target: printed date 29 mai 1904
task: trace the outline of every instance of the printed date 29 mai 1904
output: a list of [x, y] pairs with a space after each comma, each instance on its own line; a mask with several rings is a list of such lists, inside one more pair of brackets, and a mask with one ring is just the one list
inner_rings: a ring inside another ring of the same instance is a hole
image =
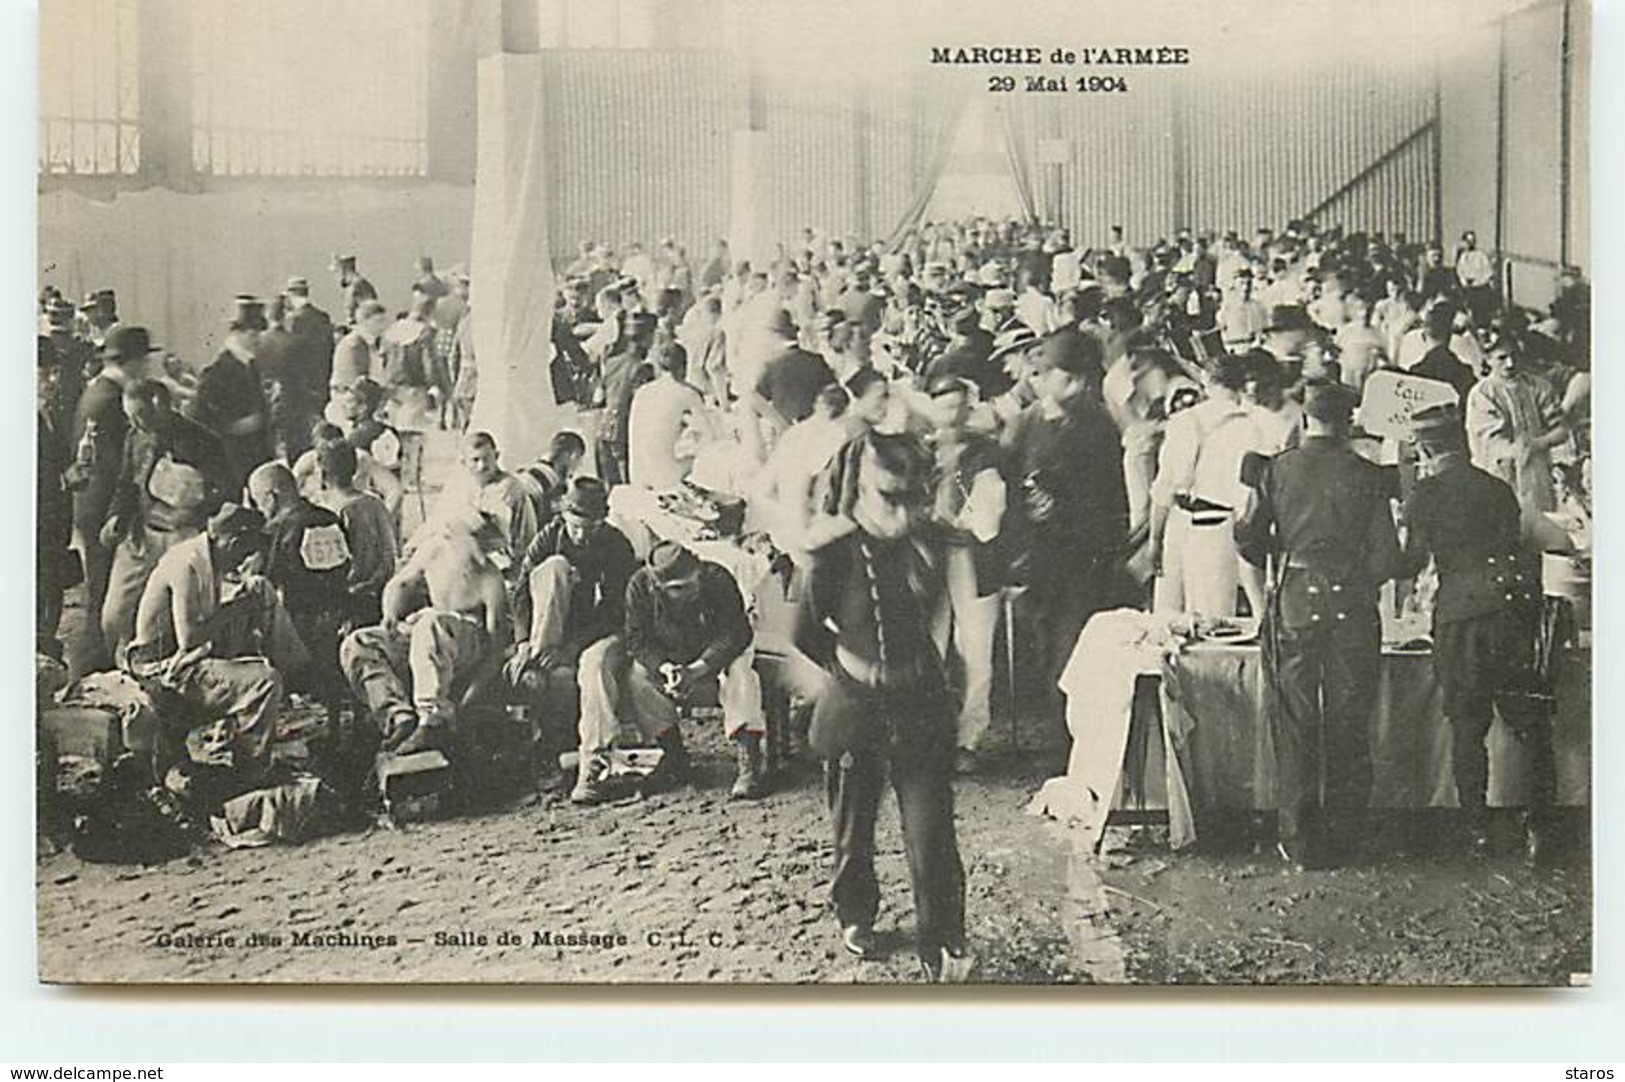
[[1062, 93], [1126, 92], [1130, 89], [1127, 80], [1121, 76], [1084, 76], [1070, 77], [1062, 75], [1034, 74], [1020, 77], [1005, 75], [988, 76], [987, 91], [991, 93], [1009, 92]]

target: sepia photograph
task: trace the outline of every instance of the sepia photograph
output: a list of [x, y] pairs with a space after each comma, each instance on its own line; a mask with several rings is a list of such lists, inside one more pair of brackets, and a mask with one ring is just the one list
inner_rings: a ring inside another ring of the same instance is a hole
[[38, 12], [34, 801], [37, 980], [51, 984], [991, 985], [1579, 987], [1593, 975], [1590, 5], [1586, 0], [1140, 0], [281, 0], [40, 0]]

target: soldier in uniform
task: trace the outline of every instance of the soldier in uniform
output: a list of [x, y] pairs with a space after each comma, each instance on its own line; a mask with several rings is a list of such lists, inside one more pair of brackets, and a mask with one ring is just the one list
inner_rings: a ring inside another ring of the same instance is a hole
[[[1369, 727], [1376, 696], [1381, 637], [1376, 590], [1397, 571], [1399, 547], [1390, 505], [1391, 482], [1383, 470], [1358, 456], [1346, 440], [1354, 395], [1339, 384], [1316, 382], [1305, 389], [1305, 434], [1300, 446], [1244, 466], [1258, 492], [1255, 502], [1234, 528], [1241, 556], [1256, 567], [1269, 569], [1271, 582], [1264, 621], [1263, 649], [1276, 761], [1279, 847], [1283, 857], [1299, 867], [1327, 863], [1357, 837], [1369, 802], [1371, 775]], [[1319, 781], [1325, 768], [1324, 800]]]
[[965, 880], [954, 823], [952, 783], [955, 728], [943, 657], [932, 636], [933, 619], [946, 599], [940, 548], [921, 532], [930, 496], [931, 459], [909, 436], [870, 434], [860, 438], [858, 464], [846, 479], [838, 502], [843, 535], [820, 548], [807, 580], [794, 635], [796, 648], [822, 672], [805, 671], [803, 690], [814, 703], [808, 743], [825, 762], [826, 795], [834, 837], [833, 906], [846, 950], [862, 959], [878, 953], [873, 930], [882, 897], [875, 870], [875, 826], [886, 782], [896, 792], [915, 910], [917, 954], [928, 980], [963, 982], [975, 965], [965, 937]]
[[1404, 575], [1418, 573], [1431, 555], [1440, 579], [1433, 619], [1433, 660], [1452, 733], [1455, 782], [1474, 853], [1488, 852], [1486, 807], [1488, 758], [1485, 740], [1496, 712], [1524, 747], [1528, 773], [1527, 848], [1531, 862], [1543, 858], [1543, 815], [1555, 796], [1555, 771], [1550, 720], [1532, 665], [1541, 608], [1534, 561], [1520, 550], [1519, 505], [1510, 485], [1471, 464], [1459, 413], [1455, 406], [1440, 406], [1417, 415], [1413, 430], [1423, 474], [1405, 505]]
[[49, 329], [48, 333], [56, 359], [57, 370], [54, 420], [65, 429], [72, 422], [82, 394], [101, 366], [96, 347], [74, 332], [75, 310], [71, 302], [58, 298], [49, 303], [46, 314]]
[[357, 270], [357, 257], [352, 254], [335, 255], [332, 269], [337, 272], [344, 301], [347, 325], [351, 327], [355, 325], [357, 308], [366, 301], [376, 301], [378, 296], [375, 287]]

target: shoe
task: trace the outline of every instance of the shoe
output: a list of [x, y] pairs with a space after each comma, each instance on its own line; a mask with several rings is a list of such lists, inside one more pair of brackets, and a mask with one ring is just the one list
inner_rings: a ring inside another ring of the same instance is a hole
[[408, 711], [399, 711], [389, 718], [384, 737], [380, 745], [380, 752], [397, 753], [402, 744], [414, 734], [418, 726], [418, 719], [415, 713]]
[[853, 924], [842, 927], [842, 940], [844, 948], [855, 957], [866, 960], [875, 956], [876, 946], [873, 929], [869, 926]]
[[759, 799], [766, 794], [762, 748], [762, 734], [743, 732], [736, 737], [737, 774], [730, 791], [730, 799], [751, 800]]
[[687, 777], [690, 771], [690, 759], [679, 728], [675, 726], [658, 735], [655, 741], [664, 754], [653, 778], [658, 778], [660, 785], [668, 787], [682, 783]]
[[961, 775], [968, 775], [976, 773], [980, 766], [980, 760], [978, 754], [971, 748], [959, 748], [956, 752], [954, 766], [955, 773]]
[[450, 746], [450, 727], [438, 714], [428, 714], [420, 717], [415, 727], [410, 733], [395, 749], [395, 755], [406, 756], [419, 752], [432, 750], [445, 752]]
[[602, 753], [583, 754], [579, 762], [577, 780], [570, 794], [570, 801], [575, 804], [588, 806], [600, 804], [607, 798], [607, 784], [610, 768], [608, 756]]
[[956, 950], [941, 947], [935, 958], [921, 957], [922, 970], [928, 982], [943, 984], [960, 984], [967, 983], [972, 975], [978, 959], [963, 947]]

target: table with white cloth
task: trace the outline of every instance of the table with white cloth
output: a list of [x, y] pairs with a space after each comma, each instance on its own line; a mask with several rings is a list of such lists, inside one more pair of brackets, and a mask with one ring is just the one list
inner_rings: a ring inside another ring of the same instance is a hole
[[[1257, 643], [1179, 642], [1169, 634], [1167, 621], [1132, 609], [1098, 614], [1083, 631], [1061, 681], [1073, 745], [1066, 776], [1048, 782], [1029, 808], [1101, 835], [1114, 808], [1167, 809], [1173, 846], [1193, 842], [1204, 815], [1230, 811], [1268, 811], [1275, 807], [1276, 768], [1260, 648]], [[1374, 808], [1457, 807], [1452, 767], [1452, 738], [1429, 653], [1385, 648], [1371, 729]], [[1554, 742], [1558, 804], [1581, 807], [1589, 804], [1591, 658], [1588, 644], [1565, 649], [1554, 666]], [[1490, 806], [1519, 806], [1524, 799], [1523, 749], [1498, 718], [1488, 735]]]
[[734, 577], [749, 607], [753, 609], [758, 589], [769, 574], [771, 562], [767, 555], [746, 548], [731, 538], [703, 536], [703, 524], [667, 511], [661, 506], [658, 493], [640, 486], [627, 484], [614, 487], [609, 495], [609, 521], [626, 535], [640, 559], [645, 559], [656, 541], [672, 541], [681, 543], [701, 559], [721, 565]]

